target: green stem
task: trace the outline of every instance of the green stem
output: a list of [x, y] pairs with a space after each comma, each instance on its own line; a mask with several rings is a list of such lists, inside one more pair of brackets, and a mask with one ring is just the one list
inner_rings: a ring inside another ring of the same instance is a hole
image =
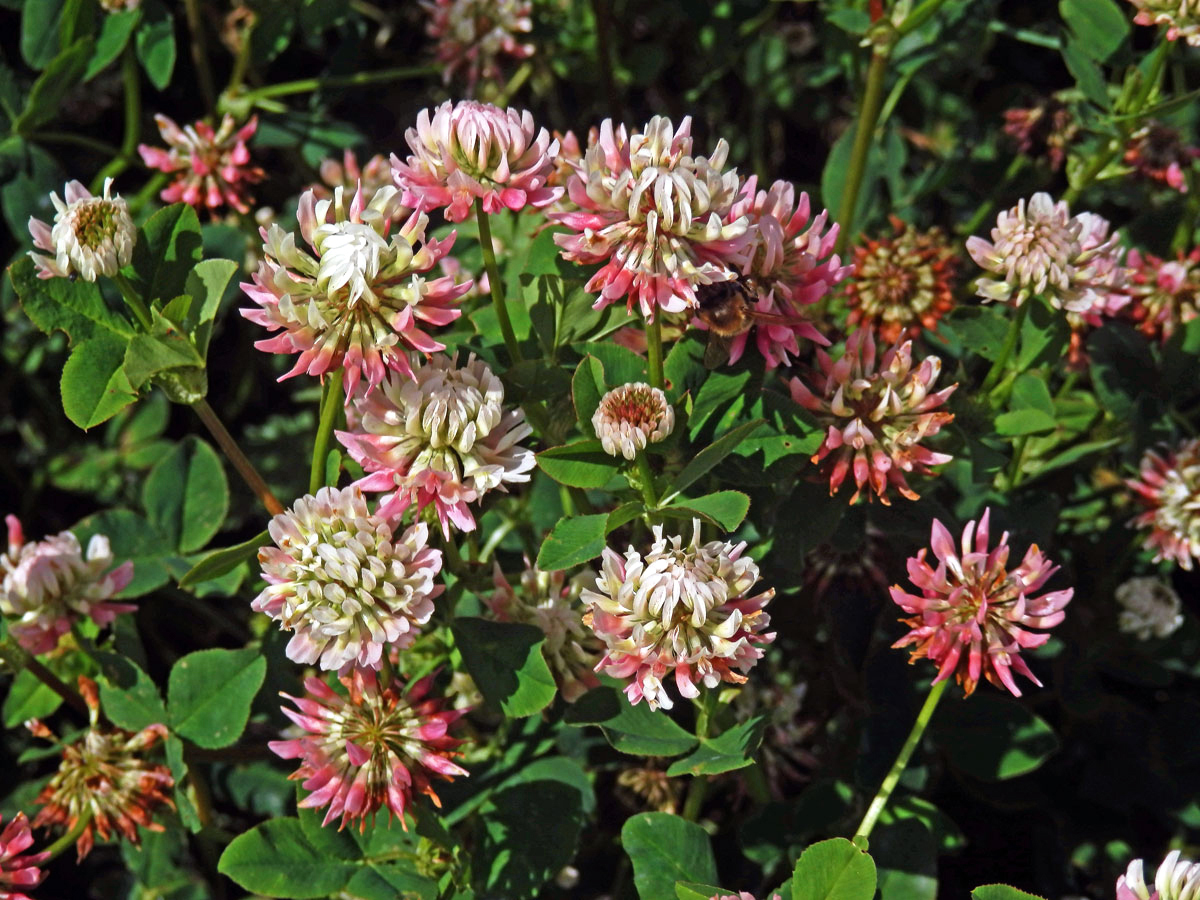
[[949, 684], [947, 679], [933, 685], [900, 752], [871, 803], [861, 823], [856, 831], [856, 836], [868, 837], [898, 782], [933, 715], [938, 703]]
[[34, 657], [14, 642], [8, 640], [0, 642], [0, 657], [13, 671], [27, 670], [74, 709], [88, 716], [89, 710], [83, 698]]
[[644, 320], [644, 328], [647, 341], [648, 371], [651, 386], [661, 390], [665, 388], [661, 326], [658, 315]]
[[201, 16], [198, 0], [184, 0], [185, 11], [190, 35], [190, 51], [196, 69], [198, 82], [207, 110], [211, 111], [215, 110], [216, 95], [214, 87], [214, 81], [209, 64], [203, 20]]
[[897, 39], [901, 38], [922, 25], [931, 18], [947, 0], [925, 0], [912, 11], [897, 28], [896, 33]]
[[1029, 298], [1019, 306], [1011, 321], [1004, 342], [999, 353], [980, 388], [980, 393], [986, 394], [998, 383], [1016, 347], [1024, 321], [1027, 316], [1030, 303], [1035, 301]]
[[992, 196], [982, 202], [968, 221], [959, 228], [959, 233], [967, 235], [974, 234], [986, 219], [990, 217], [996, 206], [995, 194], [1003, 195], [1005, 188], [1016, 177], [1029, 160], [1023, 155], [1017, 155], [1012, 160]]
[[29, 136], [29, 142], [73, 145], [92, 150], [109, 158], [119, 155], [120, 149], [114, 145], [84, 135], [80, 135], [67, 132], [49, 131], [39, 131]]
[[868, 71], [865, 89], [856, 126], [855, 137], [840, 205], [838, 220], [841, 226], [836, 249], [839, 254], [844, 252], [854, 233], [854, 214], [865, 173], [868, 154], [872, 145], [884, 94], [884, 89], [890, 55], [890, 46], [874, 48]]
[[644, 504], [647, 510], [653, 510], [657, 508], [658, 502], [654, 485], [654, 475], [649, 463], [647, 455], [644, 450], [638, 452], [635, 458], [635, 466], [640, 484]]
[[445, 556], [445, 560], [444, 567], [454, 573], [461, 576], [464, 570], [463, 561], [456, 543], [452, 537], [443, 539], [442, 545]]
[[326, 464], [331, 437], [338, 414], [342, 410], [344, 370], [340, 368], [326, 379], [323, 385], [320, 405], [318, 430], [316, 435], [310, 469], [309, 493], [314, 494], [326, 484]]
[[523, 362], [524, 358], [517, 342], [508, 313], [505, 300], [503, 283], [496, 260], [488, 215], [483, 209], [482, 200], [476, 196], [474, 206], [479, 235], [479, 241], [489, 282], [490, 293], [507, 349], [513, 363]]
[[240, 41], [226, 90], [229, 93], [236, 93], [244, 82], [249, 66], [252, 43], [252, 34], [256, 21], [254, 17], [250, 16], [239, 37]]
[[1007, 474], [1008, 489], [1013, 490], [1018, 486], [1022, 477], [1022, 462], [1030, 439], [1029, 435], [1024, 435], [1015, 440], [1012, 459]]
[[111, 278], [118, 288], [123, 298], [144, 330], [149, 333], [152, 329], [152, 318], [150, 312], [127, 277], [119, 272], [113, 274]]
[[534, 65], [529, 61], [525, 60], [506, 84], [496, 99], [494, 105], [501, 108], [507, 107], [512, 98], [522, 87], [532, 74]]
[[90, 807], [86, 807], [77, 820], [74, 826], [58, 839], [48, 846], [45, 852], [48, 854], [47, 862], [56, 858], [73, 845], [92, 821], [93, 811]]
[[99, 671], [103, 671], [104, 667], [96, 657], [96, 649], [94, 645], [81, 631], [77, 623], [72, 623], [70, 627], [70, 632], [79, 650]]
[[91, 192], [95, 194], [100, 192], [106, 179], [114, 178], [126, 169], [135, 157], [140, 133], [142, 109], [140, 75], [132, 41], [125, 49], [122, 61], [122, 75], [124, 94], [124, 127], [122, 143], [119, 155], [107, 163], [97, 174], [91, 183]]
[[393, 682], [395, 678], [395, 672], [388, 653], [384, 652], [380, 660], [381, 664], [379, 680], [379, 684], [380, 688], [386, 690]]
[[[707, 776], [697, 775], [692, 778], [681, 815], [686, 821], [697, 822], [708, 791], [709, 781]], [[711, 705], [716, 699], [714, 692], [701, 686], [701, 694], [695, 705], [697, 714], [695, 735], [702, 741], [708, 737], [711, 720]]]
[[205, 399], [201, 399], [191, 405], [243, 480], [272, 516], [281, 514], [285, 509], [270, 490], [265, 481], [234, 439], [227, 430], [215, 412]]
[[313, 92], [323, 88], [336, 87], [351, 87], [383, 82], [418, 78], [440, 71], [431, 65], [417, 67], [403, 67], [379, 70], [372, 72], [359, 72], [351, 75], [308, 78], [266, 86], [248, 92], [239, 99], [252, 104], [264, 99]]

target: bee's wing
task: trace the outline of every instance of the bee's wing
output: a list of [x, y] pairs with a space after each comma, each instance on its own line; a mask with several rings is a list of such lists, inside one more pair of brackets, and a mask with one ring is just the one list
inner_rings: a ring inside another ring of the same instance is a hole
[[705, 368], [711, 370], [719, 368], [728, 362], [734, 338], [730, 336], [721, 336], [710, 330], [707, 344], [705, 350], [703, 361]]

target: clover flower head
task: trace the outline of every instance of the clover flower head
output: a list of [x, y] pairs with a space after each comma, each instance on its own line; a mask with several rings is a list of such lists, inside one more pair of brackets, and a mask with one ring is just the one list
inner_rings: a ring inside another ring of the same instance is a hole
[[319, 376], [341, 368], [345, 370], [345, 391], [350, 396], [362, 379], [370, 389], [379, 384], [390, 370], [412, 378], [409, 350], [428, 354], [445, 348], [424, 329], [447, 325], [462, 314], [454, 305], [471, 287], [470, 281], [458, 285], [452, 276], [429, 279], [425, 277], [453, 246], [455, 234], [440, 241], [426, 237], [428, 215], [414, 211], [398, 229], [394, 227], [401, 209], [397, 188], [389, 185], [378, 189], [367, 203], [360, 187], [349, 201], [342, 187], [335, 188], [332, 198], [319, 200], [311, 189], [300, 196], [298, 216], [300, 235], [309, 250], [275, 223], [262, 230], [264, 256], [250, 283], [241, 283], [242, 290], [260, 307], [240, 310], [244, 317], [278, 334], [255, 344], [261, 351], [299, 354], [296, 364], [282, 379], [302, 373]]
[[239, 128], [231, 115], [226, 113], [216, 131], [204, 120], [182, 127], [165, 115], [158, 114], [154, 117], [162, 137], [169, 146], [167, 150], [140, 144], [138, 150], [146, 166], [173, 175], [175, 179], [161, 193], [161, 199], [168, 203], [183, 202], [198, 209], [207, 209], [213, 214], [227, 205], [243, 215], [249, 212], [253, 199], [248, 186], [264, 179], [265, 173], [261, 168], [251, 165], [251, 156], [246, 143], [257, 130], [257, 116]]
[[830, 494], [836, 494], [848, 474], [853, 474], [856, 490], [849, 502], [855, 503], [865, 487], [869, 487], [868, 500], [875, 496], [889, 506], [888, 489], [894, 487], [907, 499], [919, 498], [906, 481], [906, 473], [931, 474], [931, 467], [952, 460], [950, 455], [932, 452], [920, 444], [954, 419], [952, 414], [938, 409], [956, 388], [957, 384], [935, 392], [934, 387], [941, 370], [941, 359], [930, 355], [914, 367], [911, 339], [891, 347], [877, 360], [874, 337], [869, 329], [860, 328], [848, 338], [844, 353], [836, 364], [820, 347], [817, 352], [821, 373], [814, 373], [811, 388], [797, 376], [789, 382], [792, 398], [813, 413], [826, 430], [826, 437], [812, 459], [830, 479]]
[[1137, 24], [1149, 26], [1163, 25], [1167, 26], [1166, 36], [1171, 42], [1181, 38], [1192, 47], [1200, 47], [1200, 0], [1130, 0], [1138, 11], [1133, 20]]
[[1181, 599], [1167, 580], [1154, 576], [1138, 576], [1125, 581], [1116, 589], [1115, 598], [1122, 609], [1119, 615], [1118, 624], [1121, 631], [1132, 634], [1141, 640], [1168, 637], [1181, 627], [1184, 621]]
[[345, 196], [353, 196], [356, 191], [361, 190], [363, 206], [369, 207], [376, 192], [382, 188], [393, 186], [390, 162], [382, 153], [372, 156], [365, 165], [360, 165], [356, 153], [350, 149], [345, 149], [341, 161], [333, 158], [323, 159], [319, 165], [321, 184], [313, 184], [312, 189], [317, 199], [329, 199], [338, 187], [343, 188]]
[[34, 887], [41, 883], [46, 875], [38, 867], [49, 859], [49, 853], [24, 854], [33, 843], [29, 822], [23, 812], [18, 812], [0, 832], [0, 897], [4, 900], [32, 900], [21, 890]]
[[804, 338], [825, 346], [829, 342], [806, 317], [805, 307], [815, 303], [854, 271], [853, 265], [843, 266], [834, 250], [840, 227], [835, 223], [828, 225], [828, 210], [813, 216], [810, 198], [806, 192], [797, 193], [791, 183], [777, 180], [766, 190], [757, 190], [757, 175], [746, 179], [738, 198], [725, 217], [729, 223], [746, 218], [750, 241], [731, 257], [731, 261], [751, 290], [753, 307], [760, 315], [753, 330], [734, 336], [730, 348], [730, 362], [738, 362], [751, 338], [770, 369], [790, 363], [799, 353], [798, 339]]
[[298, 698], [282, 693], [297, 707], [281, 709], [298, 728], [302, 736], [268, 743], [271, 750], [283, 759], [300, 759], [300, 766], [290, 778], [300, 781], [309, 795], [299, 802], [302, 808], [328, 808], [322, 825], [340, 818], [342, 828], [357, 821], [361, 832], [384, 806], [406, 829], [405, 812], [417, 794], [426, 795], [440, 808], [440, 801], [431, 783], [434, 778], [449, 780], [468, 773], [453, 761], [462, 741], [447, 734], [450, 726], [466, 711], [442, 709], [443, 700], [429, 696], [433, 675], [405, 685], [394, 679], [387, 687], [380, 684], [374, 671], [357, 668], [340, 678], [346, 694], [335, 691], [318, 677], [305, 679], [306, 696]]
[[1015, 142], [1020, 153], [1030, 157], [1046, 156], [1053, 171], [1059, 170], [1065, 161], [1067, 149], [1078, 133], [1079, 126], [1069, 107], [1056, 97], [1050, 97], [1029, 108], [1011, 108], [1004, 112], [1004, 132]]
[[624, 127], [605, 119], [567, 181], [568, 197], [577, 209], [550, 213], [550, 217], [573, 232], [553, 236], [565, 259], [586, 265], [604, 263], [585, 285], [587, 291], [600, 292], [594, 307], [600, 308], [624, 299], [631, 310], [636, 301], [643, 315], [652, 319], [658, 311], [679, 312], [697, 307], [696, 287], [734, 279], [733, 263], [752, 239], [747, 216], [726, 221], [740, 189], [736, 170], [725, 170], [729, 149], [723, 138], [709, 157], [693, 156], [690, 116], [684, 119], [677, 130], [669, 119], [657, 115], [641, 130], [629, 135]]
[[1027, 202], [1023, 198], [1016, 207], [1000, 213], [990, 242], [974, 235], [967, 242], [968, 252], [978, 265], [999, 278], [981, 277], [976, 281], [976, 293], [986, 301], [996, 301], [1019, 307], [1032, 296], [1041, 295], [1054, 307], [1086, 315], [1104, 301], [1096, 295], [1117, 292], [1123, 288], [1126, 270], [1121, 264], [1122, 251], [1116, 236], [1108, 237], [1109, 223], [1101, 217], [1088, 213], [1072, 216], [1066, 201], [1054, 202], [1047, 193], [1037, 193]]
[[133, 563], [128, 560], [113, 570], [113, 558], [108, 538], [102, 535], [91, 536], [85, 556], [77, 538], [69, 530], [34, 542], [26, 543], [20, 523], [14, 515], [5, 518], [8, 534], [8, 551], [0, 559], [3, 580], [0, 584], [0, 611], [9, 618], [8, 629], [22, 647], [34, 655], [54, 650], [61, 636], [69, 631], [74, 623], [88, 617], [101, 627], [111, 623], [119, 613], [135, 611], [136, 605], [110, 602], [133, 579]]
[[491, 80], [499, 79], [503, 73], [502, 64], [507, 60], [527, 59], [535, 52], [534, 44], [521, 41], [532, 29], [532, 3], [527, 0], [422, 0], [421, 5], [429, 17], [425, 32], [436, 41], [435, 59], [443, 65], [443, 81], [448, 84], [457, 74], [464, 74], [468, 93], [473, 92], [480, 78]]
[[542, 571], [525, 559], [525, 567], [516, 586], [510, 584], [498, 564], [494, 564], [493, 581], [495, 589], [491, 596], [483, 598], [491, 614], [497, 621], [529, 624], [538, 627], [546, 636], [542, 651], [565, 700], [572, 703], [588, 690], [600, 684], [593, 671], [600, 653], [600, 645], [594, 635], [583, 626], [580, 595], [587, 580], [595, 577], [594, 573], [586, 571], [568, 581], [565, 571]]
[[715, 689], [721, 682], [745, 683], [745, 674], [763, 654], [760, 645], [772, 642], [775, 634], [762, 632], [770, 623], [764, 608], [774, 595], [773, 589], [749, 596], [760, 575], [756, 563], [743, 554], [746, 544], [717, 541], [700, 544], [700, 520], [693, 520], [693, 538], [685, 547], [682, 536], [664, 537], [662, 524], [654, 526], [654, 543], [645, 557], [630, 546], [623, 557], [606, 547], [601, 571], [593, 589], [584, 590], [581, 599], [590, 610], [586, 621], [608, 648], [596, 669], [628, 682], [624, 692], [634, 706], [644, 698], [652, 709], [673, 707], [662, 680], [672, 673], [678, 693], [689, 700], [699, 696], [699, 684]]
[[419, 512], [432, 503], [447, 538], [452, 524], [463, 532], [476, 528], [470, 506], [492, 490], [505, 490], [506, 484], [527, 482], [537, 462], [533, 452], [517, 443], [533, 432], [520, 409], [504, 410], [504, 386], [486, 365], [472, 354], [464, 365], [459, 366], [456, 355], [436, 354], [423, 364], [414, 367], [412, 379], [389, 374], [375, 390], [356, 392], [348, 408], [353, 427], [336, 435], [368, 474], [355, 484], [365, 491], [388, 491], [376, 514], [393, 518], [415, 503]]
[[898, 218], [891, 217], [894, 235], [866, 240], [854, 249], [854, 276], [847, 282], [846, 293], [850, 325], [872, 329], [880, 342], [889, 345], [904, 337], [917, 338], [924, 327], [935, 332], [939, 321], [954, 305], [954, 292], [959, 260], [943, 232], [937, 228], [920, 232]]
[[[164, 827], [152, 821], [153, 812], [162, 806], [175, 809], [170, 793], [175, 781], [166, 765], [146, 761], [144, 753], [169, 735], [164, 724], [152, 724], [136, 733], [99, 725], [99, 699], [97, 683], [84, 676], [79, 676], [79, 690], [89, 709], [90, 727], [81, 739], [64, 747], [60, 767], [35, 800], [43, 806], [32, 822], [33, 827], [59, 826], [69, 832], [83, 816], [91, 817], [75, 843], [80, 861], [91, 852], [96, 834], [106, 841], [116, 834], [137, 846], [140, 841], [138, 827], [161, 833]], [[30, 720], [27, 725], [35, 736], [55, 741], [53, 733], [38, 720]]]
[[1156, 872], [1152, 890], [1145, 884], [1143, 859], [1136, 859], [1132, 861], [1123, 875], [1118, 878], [1116, 889], [1116, 900], [1193, 900], [1200, 895], [1200, 864], [1181, 858], [1180, 851], [1176, 850], [1167, 855]]
[[294, 632], [286, 653], [295, 662], [337, 671], [353, 665], [377, 668], [387, 647], [404, 649], [412, 645], [420, 629], [433, 614], [433, 601], [444, 589], [434, 581], [442, 567], [442, 552], [428, 547], [428, 525], [419, 522], [404, 530], [396, 523], [370, 513], [363, 495], [355, 488], [326, 488], [296, 501], [292, 509], [273, 517], [268, 529], [276, 545], [258, 551], [266, 586], [252, 603], [252, 608], [280, 621], [280, 628]]
[[396, 184], [402, 189], [404, 204], [424, 209], [441, 208], [449, 221], [460, 222], [470, 214], [475, 199], [480, 199], [485, 213], [491, 214], [506, 209], [518, 211], [528, 206], [540, 209], [556, 201], [563, 190], [546, 186], [559, 147], [544, 128], [537, 129], [531, 113], [469, 100], [459, 102], [446, 101], [431, 113], [427, 107], [418, 114], [416, 127], [408, 129], [404, 136], [412, 152], [404, 163], [393, 153], [391, 163]]
[[56, 210], [53, 226], [31, 216], [28, 226], [35, 248], [51, 255], [28, 251], [38, 270], [38, 278], [79, 277], [93, 283], [101, 275], [111, 277], [131, 262], [136, 238], [136, 231], [125, 200], [111, 192], [112, 178], [106, 178], [101, 196], [94, 196], [78, 180], [66, 183], [63, 200], [54, 192], [49, 196]]
[[1200, 156], [1200, 148], [1185, 146], [1178, 130], [1157, 122], [1151, 122], [1141, 127], [1130, 135], [1124, 155], [1124, 161], [1145, 178], [1159, 182], [1182, 193], [1187, 193], [1188, 187], [1186, 172]]
[[1134, 249], [1129, 251], [1128, 260], [1130, 281], [1129, 290], [1133, 300], [1127, 311], [1140, 330], [1148, 336], [1166, 341], [1181, 327], [1200, 314], [1200, 246], [1185, 255], [1181, 250], [1175, 260], [1166, 260]]
[[672, 432], [674, 424], [674, 410], [661, 390], [641, 382], [627, 384], [609, 391], [603, 396], [592, 418], [592, 426], [606, 453], [632, 460], [650, 443], [662, 442]]
[[1142, 459], [1138, 477], [1125, 482], [1146, 509], [1131, 521], [1130, 527], [1146, 530], [1143, 548], [1155, 551], [1154, 562], [1170, 560], [1190, 572], [1195, 558], [1200, 558], [1200, 439], [1190, 439], [1160, 453], [1154, 449], [1147, 450]]
[[1013, 675], [1014, 671], [1041, 686], [1020, 656], [1020, 650], [1042, 646], [1050, 635], [1027, 629], [1050, 629], [1065, 619], [1064, 609], [1073, 596], [1073, 588], [1049, 592], [1037, 597], [1033, 596], [1058, 569], [1032, 544], [1019, 566], [1008, 570], [1008, 533], [1004, 532], [995, 548], [989, 550], [989, 508], [977, 523], [972, 520], [963, 531], [960, 553], [944, 524], [934, 519], [930, 545], [937, 562], [936, 569], [926, 561], [927, 551], [924, 547], [907, 564], [909, 579], [921, 594], [911, 594], [897, 584], [891, 588], [891, 599], [912, 617], [900, 620], [912, 629], [892, 647], [913, 646], [910, 663], [925, 657], [938, 666], [935, 684], [954, 675], [969, 696], [982, 678], [1021, 697]]

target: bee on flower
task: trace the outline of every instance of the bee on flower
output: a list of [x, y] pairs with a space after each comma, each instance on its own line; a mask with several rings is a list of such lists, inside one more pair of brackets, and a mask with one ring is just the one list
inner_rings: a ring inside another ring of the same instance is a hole
[[137, 234], [125, 200], [111, 192], [112, 179], [106, 177], [101, 197], [94, 196], [78, 181], [71, 181], [64, 187], [64, 200], [52, 191], [50, 198], [56, 210], [53, 226], [34, 217], [30, 217], [28, 225], [35, 249], [51, 255], [31, 251], [27, 253], [36, 264], [39, 279], [80, 277], [89, 282], [95, 282], [100, 275], [112, 277], [131, 262]]

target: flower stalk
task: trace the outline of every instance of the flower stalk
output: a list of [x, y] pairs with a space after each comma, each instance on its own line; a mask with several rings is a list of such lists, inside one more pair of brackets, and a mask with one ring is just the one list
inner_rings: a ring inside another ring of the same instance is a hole
[[1025, 302], [1018, 307], [1015, 315], [1010, 322], [1009, 328], [999, 354], [988, 372], [980, 388], [981, 393], [988, 393], [998, 384], [1017, 345], [1024, 322], [1028, 314], [1029, 302]]
[[868, 70], [865, 89], [856, 126], [855, 137], [840, 206], [838, 221], [842, 226], [838, 237], [836, 249], [839, 254], [844, 252], [854, 232], [854, 215], [866, 168], [867, 157], [872, 145], [884, 96], [884, 89], [891, 50], [890, 42], [887, 46], [878, 46], [874, 49]]
[[111, 160], [96, 174], [90, 186], [93, 193], [98, 193], [107, 178], [114, 178], [126, 169], [135, 157], [140, 133], [142, 112], [140, 75], [139, 68], [132, 41], [125, 49], [122, 59], [122, 76], [124, 95], [124, 127], [121, 148], [118, 156]]
[[513, 363], [524, 362], [509, 316], [505, 301], [503, 283], [496, 260], [488, 215], [484, 210], [482, 200], [476, 196], [474, 202], [475, 214], [479, 232], [479, 240], [482, 250], [485, 268], [488, 275], [490, 292], [505, 344]]
[[661, 390], [665, 389], [665, 382], [661, 328], [661, 324], [657, 315], [644, 318], [644, 327], [647, 340], [648, 375], [651, 386]]
[[319, 410], [319, 420], [310, 469], [309, 493], [314, 493], [326, 484], [326, 464], [331, 436], [340, 410], [343, 391], [344, 369], [337, 369], [324, 380]]
[[47, 855], [46, 860], [48, 862], [56, 858], [73, 845], [88, 827], [93, 817], [93, 810], [89, 807], [85, 807], [73, 826], [68, 831], [55, 841], [44, 851]]
[[937, 706], [949, 683], [947, 679], [934, 684], [919, 712], [916, 720], [897, 757], [872, 801], [863, 819], [855, 832], [855, 837], [868, 838], [911, 758], [913, 753], [933, 716]]
[[68, 686], [34, 656], [12, 641], [7, 639], [0, 642], [0, 658], [15, 672], [23, 669], [27, 670], [71, 707], [85, 715], [88, 715], [88, 708], [82, 697]]
[[271, 491], [263, 478], [225, 427], [216, 413], [205, 399], [201, 398], [191, 406], [243, 480], [271, 515], [278, 515], [284, 511], [284, 507]]
[[152, 328], [152, 318], [149, 310], [127, 277], [117, 271], [110, 277], [119, 290], [124, 300], [134, 314], [139, 323], [146, 332], [150, 332]]

